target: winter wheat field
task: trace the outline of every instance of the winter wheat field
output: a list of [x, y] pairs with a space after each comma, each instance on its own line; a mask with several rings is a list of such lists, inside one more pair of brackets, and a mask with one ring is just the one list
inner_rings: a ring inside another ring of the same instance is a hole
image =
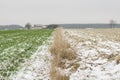
[[118, 28], [97, 29], [66, 29], [58, 28], [54, 30], [46, 30], [48, 29], [41, 30], [22, 30], [4, 31], [0, 31], [0, 80], [120, 80], [120, 29]]

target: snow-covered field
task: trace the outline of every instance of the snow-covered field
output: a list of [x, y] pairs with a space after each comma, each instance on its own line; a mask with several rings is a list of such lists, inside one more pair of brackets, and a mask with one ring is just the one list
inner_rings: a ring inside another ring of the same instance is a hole
[[[77, 57], [78, 60], [75, 60], [78, 65], [79, 63], [77, 70], [72, 73], [70, 73], [69, 80], [120, 80], [120, 33], [120, 29], [63, 29], [63, 36], [70, 44], [76, 51]], [[53, 35], [48, 41], [48, 42], [38, 47], [37, 51], [28, 59], [26, 59], [24, 63], [23, 63], [19, 66], [19, 70], [14, 74], [10, 76], [10, 80], [50, 80], [50, 76], [51, 62], [52, 57], [49, 50], [50, 45], [53, 40]], [[69, 74], [69, 70], [67, 68], [65, 71], [64, 69], [66, 75]], [[63, 73], [64, 72], [60, 69], [62, 71], [59, 71]]]
[[[71, 45], [72, 46], [75, 48], [78, 56], [81, 60], [78, 61], [78, 62], [80, 65], [76, 72], [72, 73], [70, 77], [70, 80], [120, 80], [120, 63], [119, 65], [120, 57], [120, 42], [115, 40], [116, 39], [104, 39], [104, 37], [115, 36], [116, 36], [120, 35], [120, 34], [114, 34], [110, 33], [113, 34], [108, 36], [105, 35], [109, 33], [103, 34], [101, 29], [101, 33], [97, 33], [95, 32], [100, 30], [98, 29], [99, 30], [92, 29], [94, 30], [87, 29], [81, 30], [77, 29], [79, 30], [73, 29], [75, 30], [70, 29], [72, 30], [64, 30], [64, 35]], [[114, 32], [118, 33], [115, 31], [114, 31]], [[107, 33], [107, 28], [106, 31]], [[110, 29], [109, 31], [111, 31]], [[90, 32], [91, 31], [93, 32]]]
[[[15, 72], [20, 70], [21, 69], [20, 66], [22, 64], [25, 66], [24, 64], [29, 61], [29, 59], [33, 54], [33, 57], [36, 53], [34, 52], [38, 52], [40, 48], [38, 49], [39, 46], [45, 46], [42, 44], [47, 44], [46, 40], [47, 40], [53, 31], [54, 30], [49, 30], [45, 29], [47, 30], [12, 30], [0, 31], [0, 80], [10, 80], [9, 78], [11, 75], [12, 77]], [[30, 62], [31, 60], [31, 65], [30, 63], [31, 67], [33, 63], [31, 59]], [[45, 48], [40, 49], [42, 50]], [[35, 50], [39, 49], [38, 50], [38, 51]], [[35, 58], [37, 59], [36, 56]], [[35, 63], [37, 64], [36, 61]], [[20, 80], [22, 79], [17, 79]], [[39, 62], [39, 59], [38, 60]]]
[[36, 53], [33, 54], [30, 59], [25, 61], [25, 63], [24, 63], [20, 66], [20, 70], [15, 74], [12, 76], [11, 75], [11, 80], [49, 80], [50, 78], [49, 79], [50, 65], [50, 60], [51, 56], [48, 50], [48, 45], [44, 44], [45, 45], [40, 46], [36, 52]]
[[24, 63], [20, 65], [19, 70], [14, 74], [10, 76], [10, 80], [50, 80], [50, 74], [51, 60], [52, 57], [49, 51], [50, 44], [52, 43], [53, 37], [51, 36], [52, 37], [48, 37], [47, 41], [43, 45], [39, 46], [36, 52], [28, 59], [26, 59]]

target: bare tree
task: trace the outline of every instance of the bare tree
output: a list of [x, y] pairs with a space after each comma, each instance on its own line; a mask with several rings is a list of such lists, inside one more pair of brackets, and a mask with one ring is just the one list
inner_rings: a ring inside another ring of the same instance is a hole
[[111, 28], [115, 27], [116, 23], [116, 21], [114, 20], [110, 20], [110, 26]]
[[29, 30], [30, 28], [31, 30], [32, 25], [29, 23], [28, 22], [25, 26], [25, 28]]

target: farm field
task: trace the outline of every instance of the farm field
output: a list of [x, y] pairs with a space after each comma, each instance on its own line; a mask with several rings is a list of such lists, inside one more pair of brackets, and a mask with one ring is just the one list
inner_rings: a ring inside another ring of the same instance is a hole
[[5, 80], [119, 80], [120, 78], [120, 29], [118, 28], [97, 29], [65, 29], [59, 28], [61, 29], [56, 29], [54, 33], [53, 30], [31, 30], [25, 31], [27, 30], [9, 31], [0, 31], [0, 40], [1, 38], [0, 45], [0, 53], [1, 51], [0, 58], [0, 79]]
[[112, 29], [68, 29], [64, 30], [64, 36], [68, 41], [71, 45], [73, 47], [76, 49], [76, 53], [79, 60], [78, 61], [79, 66], [75, 72], [70, 75], [70, 79], [68, 80], [119, 80], [120, 78], [120, 44], [120, 29], [114, 28]]
[[34, 52], [35, 53], [39, 46], [46, 43], [46, 41], [51, 34], [53, 30], [12, 30], [8, 31], [0, 31], [0, 80], [9, 80], [9, 77], [15, 73], [19, 68], [20, 64], [25, 62], [29, 57], [30, 59], [31, 54], [32, 56]]

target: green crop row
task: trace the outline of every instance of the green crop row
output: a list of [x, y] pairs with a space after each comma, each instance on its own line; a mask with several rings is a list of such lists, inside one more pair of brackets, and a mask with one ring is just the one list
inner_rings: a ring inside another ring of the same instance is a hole
[[7, 80], [11, 74], [12, 74], [17, 71], [20, 64], [21, 63], [22, 63], [28, 58], [37, 50], [38, 46], [42, 45], [47, 39], [51, 34], [53, 30], [14, 30], [12, 31], [0, 31], [0, 80]]

